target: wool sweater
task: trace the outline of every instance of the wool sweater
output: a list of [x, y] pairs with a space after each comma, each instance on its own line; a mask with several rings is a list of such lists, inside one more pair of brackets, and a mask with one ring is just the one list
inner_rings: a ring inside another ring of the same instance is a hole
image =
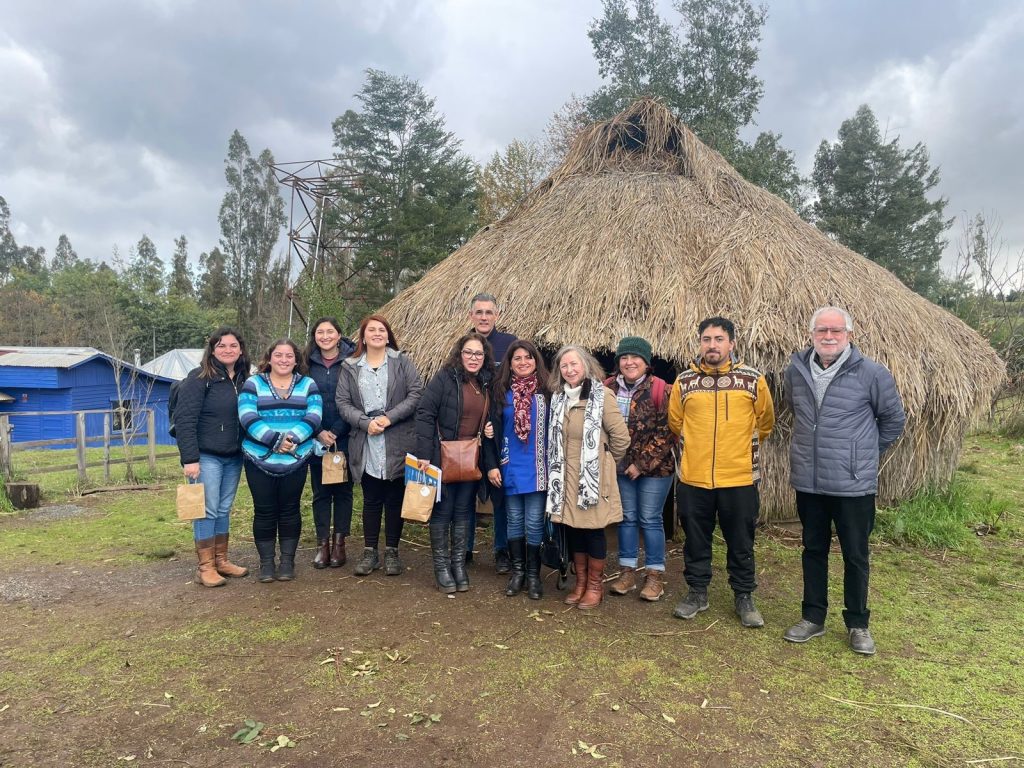
[[[247, 380], [238, 398], [239, 421], [245, 433], [242, 448], [245, 458], [269, 475], [283, 475], [301, 468], [312, 453], [312, 437], [319, 429], [322, 417], [322, 398], [313, 379], [295, 374], [290, 392], [284, 397], [280, 396], [270, 384], [268, 374], [259, 374]], [[297, 445], [293, 453], [281, 453], [276, 451], [287, 436]]]

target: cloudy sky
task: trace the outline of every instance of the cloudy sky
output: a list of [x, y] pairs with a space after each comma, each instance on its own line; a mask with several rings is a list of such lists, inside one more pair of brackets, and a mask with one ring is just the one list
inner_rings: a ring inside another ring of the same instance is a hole
[[[367, 67], [417, 78], [432, 97], [469, 154], [482, 161], [513, 139], [539, 136], [552, 113], [573, 94], [587, 94], [600, 83], [586, 31], [589, 22], [600, 13], [600, 0], [354, 0], [290, 2], [262, 0], [38, 0], [0, 0], [0, 193], [10, 205], [17, 242], [46, 248], [51, 255], [61, 232], [67, 233], [80, 256], [105, 260], [116, 244], [123, 254], [145, 232], [166, 260], [177, 236], [187, 234], [193, 259], [218, 243], [217, 213], [224, 190], [223, 161], [231, 131], [239, 129], [255, 154], [267, 146], [280, 162], [330, 157], [332, 120], [353, 104]], [[1024, 87], [1024, 4], [1014, 0], [858, 0], [771, 0], [757, 71], [766, 84], [756, 129], [780, 132], [806, 174], [821, 139], [834, 140], [839, 126], [862, 102], [871, 105], [882, 126], [906, 147], [924, 141], [940, 171], [950, 216], [983, 212], [1002, 220], [1002, 236], [1014, 261], [1024, 249]], [[663, 16], [676, 19], [669, 0], [663, 0]]]

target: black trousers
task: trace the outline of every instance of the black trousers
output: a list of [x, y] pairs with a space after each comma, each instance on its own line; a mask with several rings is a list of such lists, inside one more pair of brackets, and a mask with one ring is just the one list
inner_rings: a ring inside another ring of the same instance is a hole
[[383, 512], [386, 546], [398, 548], [404, 524], [401, 514], [405, 486], [403, 477], [393, 480], [382, 480], [364, 472], [361, 479], [361, 485], [363, 493], [363, 519], [364, 547], [375, 549], [378, 547]]
[[802, 617], [814, 623], [824, 624], [828, 606], [828, 563], [833, 523], [840, 544], [844, 565], [844, 622], [848, 628], [868, 628], [870, 612], [867, 607], [869, 575], [869, 536], [874, 527], [875, 513], [875, 496], [843, 497], [797, 492], [797, 511], [803, 527], [803, 551], [802, 556], [803, 586]]
[[353, 509], [353, 484], [351, 480], [341, 483], [324, 485], [322, 481], [322, 459], [313, 457], [309, 462], [309, 471], [313, 493], [312, 506], [313, 517], [317, 539], [325, 539], [329, 537], [333, 518], [334, 533], [349, 536]]
[[713, 533], [717, 519], [727, 546], [727, 568], [729, 585], [737, 593], [747, 593], [756, 590], [754, 551], [755, 528], [759, 513], [759, 493], [755, 485], [726, 488], [707, 489], [680, 483], [677, 492], [677, 501], [685, 536], [684, 551], [685, 579], [688, 586], [699, 591], [706, 591], [712, 577], [712, 549]]
[[593, 559], [604, 560], [607, 556], [607, 543], [606, 532], [605, 528], [593, 529], [583, 529], [566, 526], [567, 541], [570, 553], [585, 553]]
[[255, 541], [295, 539], [300, 538], [301, 530], [300, 500], [306, 481], [307, 472], [306, 465], [285, 475], [273, 476], [262, 471], [247, 460], [244, 466], [248, 486], [252, 496], [254, 509], [253, 524], [253, 536]]

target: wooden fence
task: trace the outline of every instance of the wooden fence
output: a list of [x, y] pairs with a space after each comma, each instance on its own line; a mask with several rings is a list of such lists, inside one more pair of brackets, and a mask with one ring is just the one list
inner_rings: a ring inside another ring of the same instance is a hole
[[[0, 413], [0, 480], [10, 481], [13, 477], [12, 453], [20, 451], [52, 446], [75, 445], [77, 463], [33, 469], [31, 474], [42, 474], [64, 471], [77, 470], [80, 480], [85, 481], [87, 477], [86, 470], [91, 467], [104, 467], [104, 482], [110, 482], [110, 469], [111, 465], [127, 463], [133, 459], [111, 459], [111, 446], [113, 442], [119, 443], [127, 449], [144, 441], [147, 451], [146, 458], [150, 471], [155, 471], [157, 457], [178, 456], [177, 451], [156, 454], [156, 439], [155, 412], [151, 407], [134, 412], [146, 414], [146, 432], [135, 428], [114, 432], [112, 428], [114, 414], [113, 410], [90, 410]], [[13, 427], [10, 422], [11, 418], [56, 416], [75, 415], [75, 437], [13, 443], [11, 437]], [[101, 435], [88, 435], [86, 431], [86, 417], [90, 414], [103, 414], [103, 431]], [[90, 463], [86, 461], [86, 448], [90, 443], [103, 445], [103, 461]]]

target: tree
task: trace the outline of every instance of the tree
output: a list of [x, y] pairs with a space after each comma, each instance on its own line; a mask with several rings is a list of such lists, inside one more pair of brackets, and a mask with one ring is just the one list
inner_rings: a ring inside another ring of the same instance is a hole
[[175, 242], [175, 252], [172, 258], [172, 267], [168, 290], [168, 295], [178, 297], [193, 297], [195, 293], [194, 276], [192, 268], [188, 260], [188, 244], [186, 236], [182, 234]]
[[564, 159], [576, 138], [592, 121], [587, 101], [582, 97], [572, 94], [567, 102], [553, 114], [545, 128], [542, 146], [547, 174], [552, 173]]
[[853, 117], [841, 123], [836, 143], [822, 142], [816, 154], [812, 179], [818, 198], [813, 207], [816, 226], [843, 244], [888, 269], [909, 287], [921, 294], [934, 298], [940, 284], [939, 262], [946, 243], [943, 235], [953, 221], [944, 218], [945, 198], [928, 199], [928, 195], [940, 181], [939, 169], [930, 167], [927, 149], [921, 142], [908, 150], [900, 149], [898, 138], [884, 140], [872, 110], [863, 104]]
[[502, 218], [530, 191], [544, 178], [546, 165], [541, 148], [536, 142], [513, 140], [502, 153], [496, 152], [481, 171], [478, 183], [478, 225], [483, 226]]
[[67, 235], [62, 233], [59, 237], [58, 242], [51, 265], [52, 272], [58, 272], [71, 267], [79, 261], [78, 256], [73, 248]]
[[235, 130], [229, 140], [227, 157], [225, 161], [225, 175], [228, 187], [220, 209], [221, 245], [227, 260], [226, 268], [231, 294], [238, 311], [237, 324], [248, 337], [257, 337], [265, 324], [262, 314], [272, 252], [286, 221], [284, 206], [272, 168], [275, 159], [269, 149], [264, 149], [256, 159], [252, 157], [248, 144], [239, 131]]
[[133, 255], [125, 272], [125, 277], [130, 287], [134, 290], [149, 296], [157, 296], [163, 291], [165, 278], [163, 262], [157, 254], [156, 246], [148, 236], [144, 234], [140, 239], [134, 249]]
[[363, 88], [356, 95], [361, 111], [348, 110], [333, 123], [337, 159], [360, 177], [357, 185], [340, 187], [339, 197], [346, 223], [334, 220], [329, 225], [347, 229], [358, 246], [352, 266], [359, 276], [357, 290], [369, 306], [377, 306], [420, 277], [426, 270], [464, 242], [475, 228], [473, 163], [460, 152], [460, 142], [445, 127], [444, 117], [435, 110], [435, 103], [416, 81], [369, 68]]
[[811, 211], [807, 195], [807, 180], [801, 176], [797, 168], [794, 153], [781, 145], [781, 135], [771, 132], [762, 132], [752, 145], [745, 145], [739, 149], [735, 162], [736, 169], [749, 181], [782, 198], [804, 218], [809, 218]]
[[199, 300], [204, 307], [208, 308], [222, 307], [228, 305], [232, 297], [231, 283], [227, 273], [227, 258], [216, 246], [208, 254], [204, 253], [199, 256], [199, 263], [201, 272], [197, 284]]
[[20, 265], [18, 247], [15, 239], [10, 229], [10, 222], [11, 216], [10, 209], [5, 199], [0, 195], [0, 286], [5, 285], [9, 280], [14, 269]]

